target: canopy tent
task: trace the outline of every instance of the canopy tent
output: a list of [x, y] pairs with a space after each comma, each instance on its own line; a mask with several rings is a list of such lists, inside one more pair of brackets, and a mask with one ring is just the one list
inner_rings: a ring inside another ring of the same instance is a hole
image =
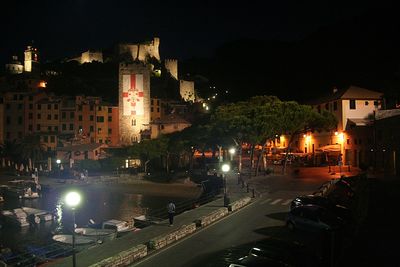
[[320, 147], [315, 150], [318, 152], [340, 152], [341, 150], [340, 145], [338, 144], [331, 144], [333, 145], [328, 145]]

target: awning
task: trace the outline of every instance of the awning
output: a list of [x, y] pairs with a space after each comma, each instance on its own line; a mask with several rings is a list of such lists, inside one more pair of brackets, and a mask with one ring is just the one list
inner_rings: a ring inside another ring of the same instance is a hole
[[338, 152], [342, 151], [340, 149], [340, 145], [338, 144], [331, 144], [333, 145], [328, 145], [320, 147], [315, 150], [318, 152]]

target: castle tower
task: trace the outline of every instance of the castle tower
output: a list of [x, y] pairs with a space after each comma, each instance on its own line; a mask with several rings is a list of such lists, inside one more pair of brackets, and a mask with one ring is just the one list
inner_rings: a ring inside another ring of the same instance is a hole
[[6, 64], [5, 67], [7, 72], [11, 74], [19, 74], [23, 72], [24, 66], [18, 61], [18, 57], [17, 56], [13, 56], [11, 62]]
[[164, 64], [166, 69], [171, 75], [174, 79], [178, 80], [178, 61], [175, 59], [165, 59], [165, 60]]
[[24, 53], [24, 71], [27, 72], [39, 72], [39, 53], [37, 49], [32, 46], [27, 46], [27, 48]]
[[139, 142], [141, 139], [141, 131], [148, 129], [150, 121], [150, 71], [147, 66], [141, 63], [135, 63], [131, 64], [121, 63], [119, 66], [119, 120], [120, 122], [119, 127], [120, 145], [130, 145], [135, 142]]
[[183, 100], [187, 102], [191, 101], [194, 102], [195, 100], [195, 92], [194, 83], [195, 82], [191, 81], [180, 80], [180, 94]]

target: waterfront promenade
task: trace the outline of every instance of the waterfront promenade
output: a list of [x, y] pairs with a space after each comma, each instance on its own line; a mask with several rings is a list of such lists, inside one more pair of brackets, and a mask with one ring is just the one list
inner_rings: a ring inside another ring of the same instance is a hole
[[[178, 240], [187, 236], [204, 227], [226, 216], [234, 215], [235, 211], [232, 211], [232, 207], [228, 208], [224, 208], [222, 195], [214, 201], [175, 216], [174, 225], [170, 228], [167, 220], [156, 222], [151, 225], [136, 232], [126, 234], [126, 235], [117, 239], [91, 248], [77, 254], [77, 266], [122, 266], [127, 265], [149, 255]], [[284, 182], [300, 179], [309, 179], [313, 181], [313, 188], [316, 189], [315, 184], [321, 184], [335, 178], [339, 178], [339, 174], [329, 172], [327, 167], [319, 168], [301, 168], [300, 171], [295, 173], [289, 169], [286, 175], [279, 174], [261, 175], [254, 177], [243, 176], [244, 183], [238, 182], [237, 174], [231, 174], [227, 176], [227, 181], [228, 195], [230, 199], [230, 203], [235, 203], [240, 202], [239, 208], [251, 203], [253, 198], [261, 194], [268, 194], [268, 188], [266, 184], [274, 180], [278, 180]], [[69, 257], [52, 262], [48, 262], [48, 266], [71, 266], [72, 259]], [[343, 170], [342, 175], [348, 176], [357, 174], [359, 170], [353, 168], [350, 172]]]

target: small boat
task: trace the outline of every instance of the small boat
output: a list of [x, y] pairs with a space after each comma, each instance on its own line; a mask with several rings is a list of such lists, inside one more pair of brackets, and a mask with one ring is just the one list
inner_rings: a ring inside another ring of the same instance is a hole
[[90, 222], [89, 227], [93, 228], [102, 229], [110, 229], [115, 231], [119, 234], [125, 233], [128, 232], [140, 230], [134, 226], [134, 222], [133, 220], [130, 222], [113, 219], [111, 220], [107, 220], [100, 224], [96, 224], [93, 220], [90, 220]]
[[112, 229], [99, 229], [87, 227], [84, 227], [80, 228], [76, 228], [74, 232], [83, 236], [92, 237], [94, 237], [98, 239], [101, 239], [102, 241], [111, 240], [115, 239], [117, 237], [117, 233], [116, 230]]
[[21, 227], [38, 224], [42, 222], [50, 221], [54, 219], [54, 215], [47, 211], [26, 207], [20, 207], [22, 208], [18, 208], [11, 210], [5, 210], [1, 211], [0, 215], [4, 218], [6, 223], [10, 223], [18, 226]]
[[11, 210], [5, 210], [1, 211], [1, 215], [4, 219], [4, 222], [13, 225], [20, 227], [23, 227], [31, 225], [30, 224], [27, 219], [28, 215], [21, 209], [15, 209]]
[[[78, 245], [85, 245], [94, 243], [98, 240], [95, 238], [78, 235], [76, 235], [75, 238], [75, 244]], [[72, 235], [70, 234], [58, 234], [60, 235], [55, 235], [51, 238], [55, 241], [67, 244], [72, 244]]]
[[11, 180], [13, 181], [9, 181], [9, 185], [4, 188], [4, 195], [7, 199], [7, 197], [11, 198], [28, 199], [32, 199], [39, 198], [40, 185], [35, 183], [34, 181], [26, 180]]

